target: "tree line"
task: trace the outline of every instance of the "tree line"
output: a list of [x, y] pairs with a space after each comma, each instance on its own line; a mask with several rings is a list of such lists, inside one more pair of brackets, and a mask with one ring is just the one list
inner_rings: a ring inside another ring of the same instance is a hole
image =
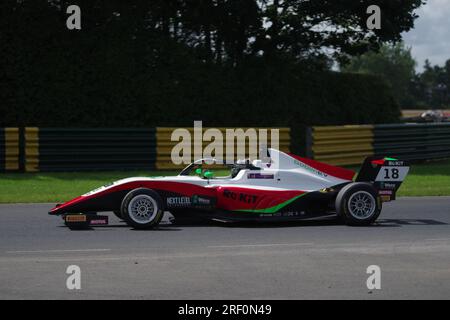
[[[126, 34], [131, 37], [146, 37], [149, 42], [156, 37], [170, 39], [192, 48], [201, 60], [234, 65], [242, 63], [246, 57], [264, 57], [269, 59], [280, 56], [301, 59], [315, 57], [323, 58], [324, 47], [331, 49], [333, 58], [341, 59], [373, 49], [379, 48], [380, 44], [389, 41], [397, 41], [401, 39], [401, 33], [412, 28], [416, 17], [414, 11], [425, 1], [421, 0], [332, 0], [160, 0], [137, 0], [131, 1], [108, 0], [1, 0], [1, 18], [3, 27], [30, 28], [38, 21], [40, 31], [45, 32], [48, 28], [64, 30], [64, 24], [52, 24], [57, 14], [61, 23], [67, 7], [74, 4], [81, 7], [83, 25], [81, 33], [99, 32], [114, 27], [116, 32]], [[378, 5], [381, 9], [381, 29], [370, 30], [367, 25], [367, 8], [372, 5]], [[20, 18], [20, 26], [13, 26], [16, 18]]]
[[[322, 124], [380, 123], [398, 121], [399, 113], [398, 106], [384, 81], [377, 77], [362, 75], [348, 75], [329, 71], [332, 59], [344, 61], [354, 55], [377, 49], [385, 42], [401, 40], [401, 33], [412, 28], [416, 17], [414, 11], [424, 1], [414, 0], [208, 0], [1, 0], [0, 5], [0, 74], [0, 126], [139, 127], [192, 125], [193, 120], [204, 120], [206, 126], [288, 126], [297, 130], [295, 136], [300, 137], [306, 125]], [[369, 30], [366, 25], [368, 5], [378, 4], [382, 11], [381, 29]], [[69, 30], [66, 26], [68, 5], [78, 5], [81, 9], [81, 30]]]
[[412, 57], [411, 48], [407, 47], [401, 42], [394, 44], [386, 44], [377, 52], [371, 51], [359, 56], [352, 57], [349, 63], [342, 66], [342, 71], [377, 75], [383, 78], [390, 86], [394, 95], [402, 108], [433, 109], [442, 109], [450, 107], [450, 59], [445, 62], [443, 66], [435, 65], [431, 65], [430, 61], [426, 60], [421, 70], [417, 71], [417, 61]]

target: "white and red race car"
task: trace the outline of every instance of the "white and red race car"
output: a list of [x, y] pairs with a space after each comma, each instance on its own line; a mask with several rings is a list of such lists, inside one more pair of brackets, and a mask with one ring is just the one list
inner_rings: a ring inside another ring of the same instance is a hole
[[383, 202], [395, 200], [396, 192], [409, 171], [408, 164], [400, 160], [384, 157], [367, 157], [358, 174], [351, 170], [326, 164], [273, 149], [265, 149], [266, 156], [259, 160], [239, 162], [229, 165], [230, 175], [223, 177], [215, 177], [214, 172], [205, 168], [208, 162], [221, 162], [214, 159], [200, 159], [187, 166], [178, 176], [160, 177], [137, 177], [120, 180], [101, 187], [57, 206], [50, 211], [49, 215], [61, 215], [68, 226], [72, 228], [81, 228], [108, 223], [108, 216], [97, 216], [98, 212], [113, 212], [131, 226], [138, 229], [152, 228], [158, 225], [165, 211], [170, 211], [176, 220], [193, 216], [222, 221], [289, 221], [337, 215], [348, 225], [367, 225], [373, 223], [380, 214]]

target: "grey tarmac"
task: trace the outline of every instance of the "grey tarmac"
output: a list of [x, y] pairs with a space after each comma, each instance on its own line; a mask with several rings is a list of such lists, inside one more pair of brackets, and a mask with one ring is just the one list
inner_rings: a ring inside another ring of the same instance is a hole
[[[71, 231], [64, 226], [61, 219], [46, 214], [53, 204], [0, 204], [0, 299], [406, 299], [450, 299], [450, 197], [410, 197], [386, 204], [377, 224], [369, 227], [348, 227], [333, 219], [276, 224], [226, 224], [214, 223], [173, 225], [168, 222], [168, 213], [159, 229], [143, 231], [133, 230], [111, 214], [110, 225], [85, 231]], [[66, 286], [66, 270], [69, 265], [78, 265], [81, 270], [81, 290], [69, 290]], [[370, 275], [365, 272], [370, 265], [378, 265], [381, 269], [381, 289], [368, 289], [365, 282]]]

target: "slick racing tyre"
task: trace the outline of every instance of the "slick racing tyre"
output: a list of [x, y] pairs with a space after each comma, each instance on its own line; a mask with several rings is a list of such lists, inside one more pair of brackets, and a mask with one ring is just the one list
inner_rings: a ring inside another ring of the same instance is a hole
[[371, 184], [360, 182], [355, 182], [347, 185], [340, 190], [336, 198], [335, 203], [337, 215], [348, 225], [358, 226], [371, 225], [378, 217], [382, 208], [381, 202], [379, 201], [376, 189]]
[[131, 190], [124, 198], [121, 205], [121, 214], [126, 223], [136, 229], [149, 229], [158, 225], [162, 218], [163, 214], [163, 203], [161, 198], [158, 193], [150, 189], [142, 188]]

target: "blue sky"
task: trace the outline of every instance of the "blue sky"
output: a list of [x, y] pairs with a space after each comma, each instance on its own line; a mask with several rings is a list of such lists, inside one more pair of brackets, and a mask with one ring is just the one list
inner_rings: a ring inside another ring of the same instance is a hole
[[418, 63], [417, 70], [422, 71], [425, 59], [429, 59], [432, 65], [443, 65], [446, 60], [450, 59], [450, 0], [428, 0], [426, 4], [416, 11], [419, 16], [415, 22], [415, 28], [408, 32], [402, 35], [406, 44], [412, 48], [412, 54]]

